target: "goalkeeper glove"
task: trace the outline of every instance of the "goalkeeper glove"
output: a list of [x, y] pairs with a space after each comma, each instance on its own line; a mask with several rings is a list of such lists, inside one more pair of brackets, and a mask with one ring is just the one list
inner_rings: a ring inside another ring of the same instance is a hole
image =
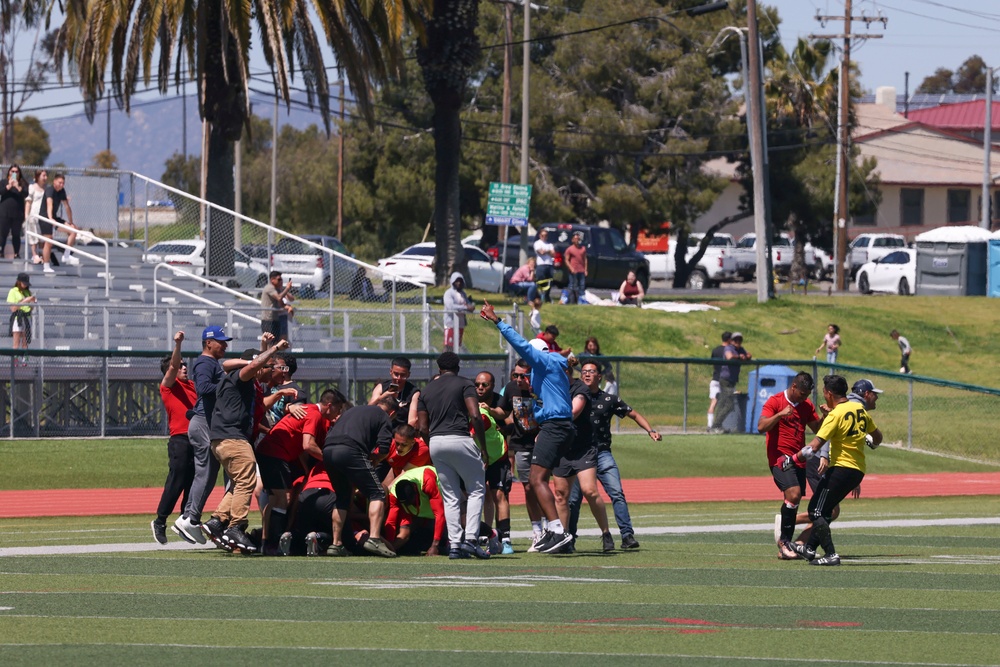
[[873, 450], [879, 446], [875, 444], [873, 436], [870, 434], [865, 434], [865, 443], [869, 448]]

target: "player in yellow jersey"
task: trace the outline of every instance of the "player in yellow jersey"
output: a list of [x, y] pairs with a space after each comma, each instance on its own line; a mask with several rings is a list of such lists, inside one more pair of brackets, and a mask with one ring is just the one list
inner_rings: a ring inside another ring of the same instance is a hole
[[[792, 543], [791, 547], [813, 565], [840, 566], [840, 558], [834, 547], [829, 526], [834, 508], [854, 489], [861, 483], [865, 473], [865, 445], [873, 449], [882, 443], [882, 435], [869, 413], [862, 404], [847, 399], [848, 387], [846, 379], [836, 374], [824, 378], [823, 395], [829, 411], [814, 439], [796, 454], [784, 457], [783, 469], [790, 469], [798, 463], [813, 458], [825, 441], [830, 443], [830, 467], [818, 485], [809, 505], [809, 514], [813, 522], [813, 531], [806, 545]], [[816, 558], [816, 546], [823, 546], [825, 557]]]

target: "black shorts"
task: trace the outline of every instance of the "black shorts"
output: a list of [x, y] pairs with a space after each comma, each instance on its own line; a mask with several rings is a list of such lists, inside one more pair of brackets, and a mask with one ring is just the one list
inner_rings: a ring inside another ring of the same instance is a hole
[[812, 495], [815, 495], [820, 482], [825, 474], [821, 475], [819, 472], [819, 465], [821, 460], [820, 456], [816, 455], [809, 459], [806, 464], [806, 478], [812, 493]]
[[779, 490], [783, 492], [790, 488], [798, 486], [802, 494], [805, 494], [807, 472], [805, 468], [795, 467], [787, 471], [782, 470], [782, 466], [778, 465], [771, 468], [772, 476], [775, 484]]
[[540, 466], [551, 471], [557, 466], [561, 458], [567, 454], [571, 448], [576, 435], [576, 429], [571, 420], [552, 420], [542, 423], [532, 451], [531, 464]]
[[310, 532], [317, 532], [332, 533], [332, 513], [335, 506], [335, 495], [333, 491], [326, 489], [311, 488], [303, 491], [299, 494], [294, 528], [293, 532], [297, 534], [301, 533], [303, 537]]
[[373, 468], [370, 458], [360, 448], [348, 445], [327, 445], [323, 451], [323, 461], [336, 496], [336, 509], [345, 511], [350, 505], [351, 497], [355, 488], [370, 501], [385, 501], [386, 492]]
[[271, 491], [281, 489], [291, 489], [295, 479], [303, 475], [303, 471], [299, 465], [282, 459], [265, 455], [257, 455], [257, 461], [263, 488]]
[[279, 319], [271, 320], [261, 320], [261, 327], [262, 333], [271, 333], [277, 341], [281, 336], [281, 323]]
[[485, 471], [485, 481], [489, 488], [495, 490], [502, 490], [505, 494], [509, 494], [513, 483], [513, 479], [510, 461], [508, 457], [504, 456], [503, 458], [489, 465]]
[[808, 510], [811, 517], [822, 517], [830, 522], [834, 508], [861, 483], [864, 475], [861, 471], [851, 468], [833, 466], [827, 470], [809, 504]]
[[597, 447], [594, 445], [585, 449], [574, 449], [561, 459], [559, 463], [553, 470], [553, 475], [557, 477], [566, 478], [587, 470], [597, 468]]
[[[51, 223], [44, 220], [38, 219], [39, 234], [43, 235], [52, 236], [54, 232], [54, 225]], [[66, 222], [62, 219], [57, 217], [53, 220], [62, 223]]]

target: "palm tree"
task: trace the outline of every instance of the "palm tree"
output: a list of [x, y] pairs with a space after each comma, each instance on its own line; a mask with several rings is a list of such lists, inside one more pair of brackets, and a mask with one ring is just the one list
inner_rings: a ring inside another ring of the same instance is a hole
[[[287, 104], [290, 100], [290, 83], [296, 73], [301, 75], [310, 105], [317, 103], [329, 131], [329, 83], [317, 26], [334, 52], [339, 72], [346, 75], [360, 109], [371, 118], [370, 93], [372, 85], [399, 71], [401, 60], [400, 42], [407, 20], [418, 22], [418, 12], [429, 10], [430, 0], [126, 0], [59, 0], [64, 17], [55, 58], [61, 70], [63, 60], [74, 67], [91, 118], [99, 100], [110, 93], [127, 112], [140, 78], [147, 86], [153, 78], [164, 95], [172, 82], [197, 81], [200, 116], [209, 124], [206, 193], [208, 200], [231, 209], [234, 201], [233, 146], [248, 125], [251, 31], [255, 28], [277, 94]], [[213, 216], [209, 233], [208, 268], [213, 275], [232, 275], [233, 220]], [[25, 0], [25, 14], [51, 14], [57, 0]]]

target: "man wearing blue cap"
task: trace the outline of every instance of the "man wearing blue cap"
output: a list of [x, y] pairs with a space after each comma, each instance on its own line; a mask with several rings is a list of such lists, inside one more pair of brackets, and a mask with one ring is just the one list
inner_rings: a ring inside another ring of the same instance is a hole
[[201, 514], [218, 477], [219, 461], [212, 455], [209, 432], [216, 399], [216, 389], [226, 370], [244, 365], [246, 361], [228, 360], [224, 366], [220, 361], [224, 356], [232, 338], [227, 336], [222, 326], [207, 326], [202, 333], [203, 351], [189, 368], [189, 376], [195, 384], [197, 399], [190, 420], [188, 435], [194, 457], [195, 471], [187, 503], [182, 514], [173, 524], [172, 530], [185, 541], [202, 544], [206, 543], [206, 538], [201, 529]]

